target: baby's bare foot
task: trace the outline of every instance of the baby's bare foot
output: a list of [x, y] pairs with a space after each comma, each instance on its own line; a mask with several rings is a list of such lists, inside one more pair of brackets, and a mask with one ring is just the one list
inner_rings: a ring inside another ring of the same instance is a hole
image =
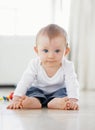
[[36, 98], [32, 97], [24, 96], [22, 102], [23, 109], [37, 109], [42, 107], [40, 101]]
[[55, 98], [51, 100], [48, 104], [48, 108], [53, 109], [60, 109], [64, 110], [66, 107], [66, 103], [68, 100], [68, 98], [66, 97], [62, 98]]

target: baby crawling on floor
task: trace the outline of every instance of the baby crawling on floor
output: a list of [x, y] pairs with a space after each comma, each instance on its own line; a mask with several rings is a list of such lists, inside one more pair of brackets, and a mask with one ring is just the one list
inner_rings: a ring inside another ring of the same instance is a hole
[[67, 54], [70, 52], [70, 48], [68, 45], [67, 38], [67, 34], [65, 30], [61, 27], [55, 24], [50, 24], [45, 27], [42, 28], [38, 33], [36, 37], [36, 44], [34, 48], [35, 53], [36, 51], [37, 57], [32, 59], [28, 65], [27, 69], [24, 72], [21, 79], [17, 85], [16, 90], [15, 88], [13, 100], [7, 107], [9, 109], [38, 109], [44, 107], [44, 106], [50, 109], [74, 110], [78, 110], [79, 108], [78, 102], [79, 98], [79, 85], [75, 71], [74, 66], [74, 64], [66, 58]]

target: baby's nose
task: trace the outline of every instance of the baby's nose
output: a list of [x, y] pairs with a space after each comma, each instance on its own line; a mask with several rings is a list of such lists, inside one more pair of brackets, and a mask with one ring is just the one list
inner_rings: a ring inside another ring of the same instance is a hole
[[53, 52], [49, 52], [48, 57], [50, 58], [54, 57], [54, 53]]

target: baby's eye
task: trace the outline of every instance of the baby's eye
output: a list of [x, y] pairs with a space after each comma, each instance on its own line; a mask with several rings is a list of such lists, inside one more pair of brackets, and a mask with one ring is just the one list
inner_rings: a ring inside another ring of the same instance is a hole
[[42, 50], [46, 53], [49, 51], [46, 49]]
[[58, 49], [54, 51], [57, 53], [59, 53], [61, 51]]

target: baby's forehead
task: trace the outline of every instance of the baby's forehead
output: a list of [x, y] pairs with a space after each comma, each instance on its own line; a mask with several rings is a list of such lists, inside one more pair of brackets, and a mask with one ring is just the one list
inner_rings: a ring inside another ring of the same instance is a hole
[[56, 42], [61, 42], [59, 41], [66, 42], [66, 38], [62, 35], [59, 35], [55, 37], [52, 37], [52, 38], [47, 35], [41, 35], [39, 36], [37, 41], [40, 42], [44, 42], [44, 41], [49, 43], [53, 41]]
[[44, 39], [44, 37], [41, 39], [39, 39], [38, 44], [39, 47], [44, 48], [55, 48], [53, 49], [61, 48], [65, 47], [66, 44], [64, 39], [63, 39], [59, 37], [55, 38], [50, 40], [49, 38]]

